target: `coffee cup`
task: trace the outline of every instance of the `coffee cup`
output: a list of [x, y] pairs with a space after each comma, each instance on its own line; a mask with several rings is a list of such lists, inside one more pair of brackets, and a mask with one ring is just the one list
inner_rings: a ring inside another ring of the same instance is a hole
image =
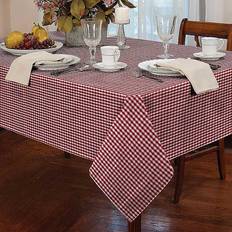
[[102, 61], [103, 65], [108, 66], [115, 66], [118, 61], [120, 57], [120, 51], [118, 47], [116, 46], [103, 46], [102, 48], [101, 46]]
[[223, 39], [219, 39], [214, 37], [204, 37], [201, 39], [202, 47], [202, 52], [204, 56], [212, 56], [216, 54], [218, 50], [219, 50], [223, 47], [224, 43], [224, 40]]

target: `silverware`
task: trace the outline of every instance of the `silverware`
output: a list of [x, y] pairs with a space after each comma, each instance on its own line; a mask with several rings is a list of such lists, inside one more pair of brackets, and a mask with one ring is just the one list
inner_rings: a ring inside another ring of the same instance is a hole
[[80, 72], [87, 71], [91, 69], [90, 65], [86, 64], [80, 67], [76, 66], [67, 68], [68, 69], [58, 70], [52, 71], [50, 74], [54, 76], [59, 76], [59, 75], [71, 72], [75, 72], [76, 71]]
[[193, 57], [190, 59], [193, 59], [201, 61], [205, 63], [209, 64], [209, 65], [212, 70], [216, 70], [220, 68], [221, 68], [221, 66], [217, 64], [210, 63], [206, 61], [204, 61], [197, 57]]
[[217, 70], [217, 69], [221, 68], [221, 66], [217, 64], [207, 63], [209, 64], [211, 69], [213, 70]]
[[148, 71], [139, 69], [135, 74], [136, 78], [145, 77], [153, 79], [161, 83], [165, 82], [164, 81], [164, 80], [157, 78], [155, 74], [153, 74]]

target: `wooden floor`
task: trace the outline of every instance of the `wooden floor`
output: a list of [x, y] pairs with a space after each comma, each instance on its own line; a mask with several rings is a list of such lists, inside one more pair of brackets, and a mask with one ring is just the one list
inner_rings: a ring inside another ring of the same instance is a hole
[[[69, 160], [64, 158], [63, 152], [11, 133], [5, 131], [0, 133], [0, 232], [127, 232], [127, 223], [123, 216], [116, 210], [90, 179], [88, 175], [88, 171], [91, 162], [75, 157]], [[232, 232], [232, 155], [227, 154], [227, 181], [218, 180], [214, 154], [193, 161], [187, 164], [185, 181], [182, 198], [180, 204], [175, 205], [170, 202], [173, 186], [172, 182], [142, 215], [142, 232]]]

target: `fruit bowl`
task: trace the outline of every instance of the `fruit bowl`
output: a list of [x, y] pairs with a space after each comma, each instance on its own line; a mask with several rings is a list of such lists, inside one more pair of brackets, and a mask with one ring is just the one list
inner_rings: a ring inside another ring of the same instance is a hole
[[52, 47], [48, 48], [32, 49], [11, 49], [6, 47], [5, 44], [6, 43], [0, 43], [0, 48], [5, 51], [13, 55], [19, 56], [35, 52], [44, 51], [46, 51], [52, 53], [60, 49], [60, 47], [61, 49], [63, 45], [64, 44], [58, 41], [54, 41], [54, 45]]
[[14, 31], [10, 32], [5, 38], [4, 41], [5, 42], [0, 44], [0, 48], [5, 51], [18, 56], [22, 55], [36, 52], [41, 51], [46, 51], [51, 53], [56, 51], [62, 47], [63, 45], [61, 42], [55, 41], [50, 38], [49, 39], [49, 34], [47, 30], [38, 24], [34, 24], [33, 28], [32, 26], [32, 31], [28, 33], [24, 33], [19, 31]]

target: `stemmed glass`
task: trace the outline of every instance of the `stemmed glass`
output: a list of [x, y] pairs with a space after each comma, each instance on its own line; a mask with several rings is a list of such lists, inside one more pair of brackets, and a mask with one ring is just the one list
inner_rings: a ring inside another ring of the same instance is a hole
[[155, 17], [156, 18], [157, 32], [159, 37], [163, 43], [164, 50], [164, 54], [158, 56], [159, 58], [166, 59], [167, 59], [174, 56], [170, 54], [168, 54], [168, 45], [169, 41], [173, 38], [175, 30], [176, 21], [177, 17], [175, 16], [160, 15]]
[[96, 63], [96, 57], [95, 59], [96, 52], [96, 48], [99, 44], [101, 40], [102, 21], [95, 18], [86, 18], [88, 19], [83, 19], [81, 20], [81, 24], [83, 31], [83, 38], [85, 43], [89, 48], [90, 55], [90, 59], [89, 63], [91, 66]]

